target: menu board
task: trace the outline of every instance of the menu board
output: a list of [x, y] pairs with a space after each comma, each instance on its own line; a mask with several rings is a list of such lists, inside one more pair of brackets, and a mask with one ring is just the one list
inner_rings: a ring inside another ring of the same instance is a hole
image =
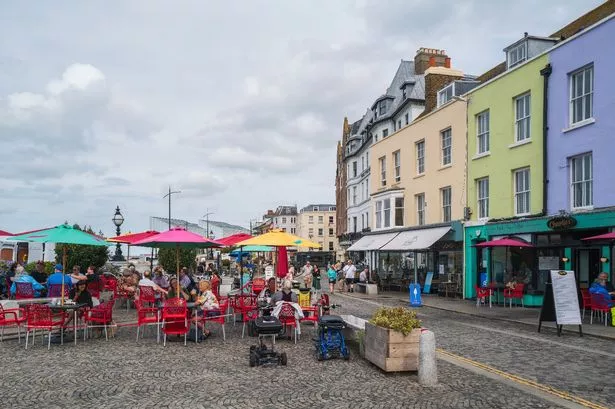
[[539, 270], [554, 270], [559, 268], [560, 258], [558, 257], [542, 256], [544, 257], [538, 257]]
[[550, 273], [553, 292], [556, 319], [557, 325], [582, 325], [579, 305], [575, 277], [573, 271], [551, 270]]

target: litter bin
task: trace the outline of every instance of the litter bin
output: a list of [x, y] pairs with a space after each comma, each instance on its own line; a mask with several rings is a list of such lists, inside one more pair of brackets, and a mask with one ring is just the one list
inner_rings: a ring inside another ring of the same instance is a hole
[[413, 307], [420, 307], [422, 306], [421, 295], [421, 291], [420, 284], [419, 284], [414, 283], [409, 285], [409, 298], [410, 306]]
[[310, 307], [311, 305], [311, 298], [310, 289], [304, 288], [299, 288], [298, 302], [301, 307]]

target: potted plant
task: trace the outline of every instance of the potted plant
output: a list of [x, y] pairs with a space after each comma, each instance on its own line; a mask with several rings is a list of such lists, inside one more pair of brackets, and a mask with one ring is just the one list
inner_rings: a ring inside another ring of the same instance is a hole
[[365, 336], [364, 340], [365, 358], [386, 372], [411, 371], [418, 371], [419, 343], [421, 322], [417, 317], [415, 312], [403, 307], [384, 307], [377, 310], [372, 317], [365, 325]]

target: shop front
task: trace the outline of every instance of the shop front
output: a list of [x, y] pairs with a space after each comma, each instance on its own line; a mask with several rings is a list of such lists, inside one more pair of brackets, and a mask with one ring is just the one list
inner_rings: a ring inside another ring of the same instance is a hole
[[351, 251], [365, 251], [370, 262], [370, 269], [376, 272], [381, 287], [385, 290], [406, 290], [409, 284], [417, 281], [423, 289], [427, 278], [431, 276], [431, 285], [432, 291], [437, 290], [452, 294], [461, 294], [463, 288], [462, 283], [463, 273], [463, 228], [460, 222], [449, 224], [410, 229], [399, 230], [392, 232], [366, 235], [348, 250]]
[[[615, 209], [572, 214], [561, 214], [556, 216], [482, 223], [465, 223], [465, 290], [466, 298], [472, 298], [476, 296], [475, 286], [482, 286], [486, 280], [499, 289], [503, 289], [508, 282], [525, 283], [524, 305], [529, 306], [541, 306], [548, 274], [551, 269], [574, 270], [577, 284], [581, 288], [588, 288], [600, 272], [607, 272], [612, 279], [612, 266], [613, 248], [612, 243], [588, 241], [583, 239], [600, 234], [609, 232], [615, 225]], [[474, 247], [479, 243], [509, 237], [531, 244], [531, 247], [481, 248]]]

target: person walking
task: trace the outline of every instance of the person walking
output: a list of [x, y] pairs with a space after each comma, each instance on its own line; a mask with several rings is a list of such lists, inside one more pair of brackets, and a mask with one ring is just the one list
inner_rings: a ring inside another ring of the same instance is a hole
[[356, 268], [352, 262], [352, 260], [348, 259], [347, 264], [343, 269], [345, 277], [346, 287], [347, 292], [354, 292], [354, 284], [355, 280]]
[[334, 288], [337, 281], [337, 272], [334, 267], [333, 265], [329, 264], [328, 268], [327, 273], [329, 284], [329, 291], [332, 295], [334, 292]]
[[319, 297], [321, 289], [321, 274], [320, 270], [317, 265], [313, 265], [312, 278], [312, 291], [315, 296], [314, 299], [320, 298]]

